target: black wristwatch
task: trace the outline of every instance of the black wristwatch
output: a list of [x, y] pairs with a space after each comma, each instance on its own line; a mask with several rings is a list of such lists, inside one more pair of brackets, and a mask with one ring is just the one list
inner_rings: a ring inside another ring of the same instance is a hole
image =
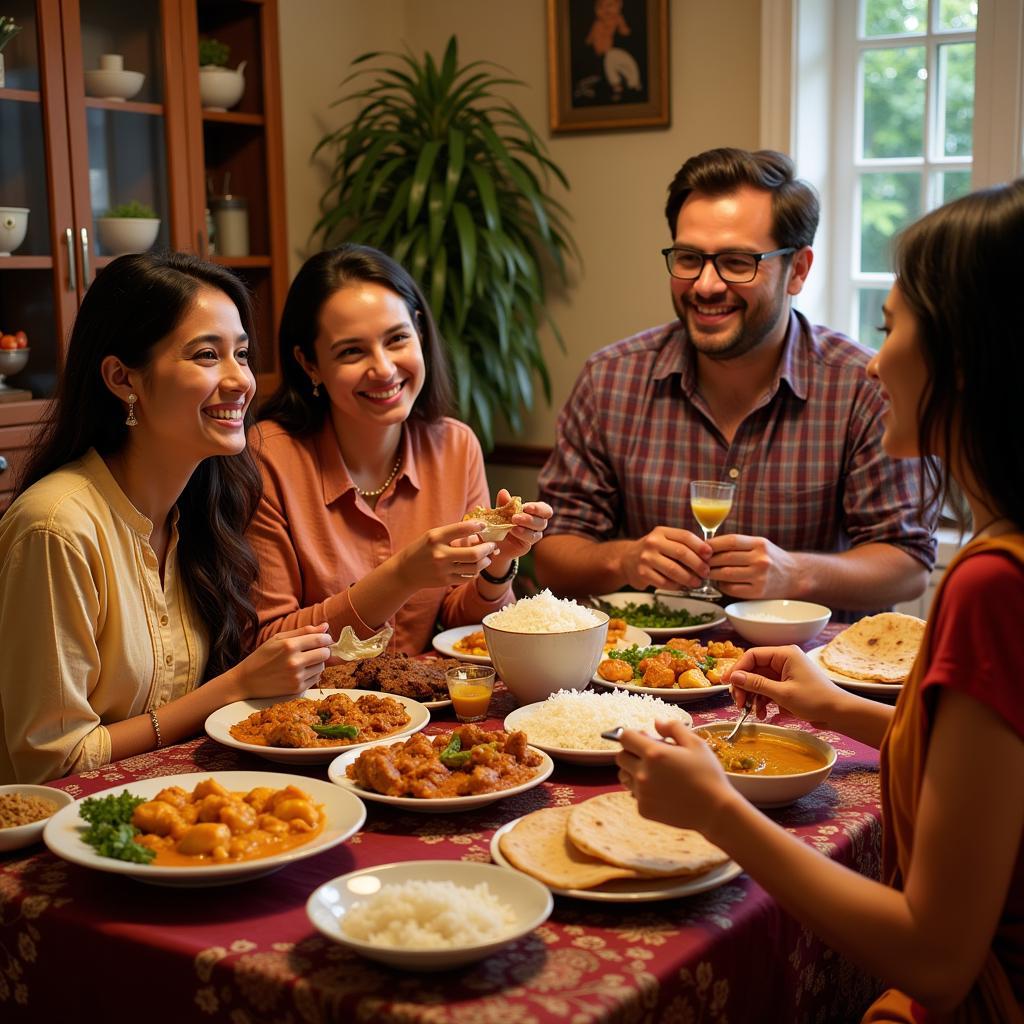
[[495, 577], [488, 573], [486, 569], [481, 569], [479, 575], [487, 582], [493, 585], [504, 585], [511, 581], [516, 575], [518, 571], [519, 562], [518, 558], [513, 558], [507, 572], [501, 577]]

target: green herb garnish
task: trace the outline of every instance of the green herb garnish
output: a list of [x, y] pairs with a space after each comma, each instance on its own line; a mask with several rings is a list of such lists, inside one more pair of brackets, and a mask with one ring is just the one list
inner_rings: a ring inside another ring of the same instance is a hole
[[145, 802], [145, 798], [134, 796], [127, 792], [116, 795], [90, 798], [83, 801], [79, 809], [80, 816], [90, 824], [82, 834], [83, 841], [94, 848], [99, 855], [132, 862], [147, 864], [156, 856], [155, 851], [134, 841], [140, 830], [131, 824], [131, 818], [136, 807]]
[[324, 725], [326, 724], [315, 724], [310, 727], [319, 737], [335, 739], [337, 738], [352, 739], [357, 737], [359, 732], [358, 727], [352, 725], [342, 724]]
[[717, 613], [711, 612], [694, 615], [684, 609], [674, 609], [656, 599], [651, 604], [631, 602], [618, 606], [599, 600], [595, 602], [600, 608], [612, 617], [621, 618], [631, 625], [641, 628], [647, 627], [658, 628], [682, 628], [710, 623], [715, 617]]

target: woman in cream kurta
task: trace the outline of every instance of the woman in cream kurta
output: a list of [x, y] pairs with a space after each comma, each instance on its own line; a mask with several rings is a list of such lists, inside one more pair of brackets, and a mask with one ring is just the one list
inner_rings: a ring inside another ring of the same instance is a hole
[[884, 305], [886, 341], [867, 366], [885, 396], [883, 447], [891, 457], [938, 456], [921, 468], [936, 497], [965, 496], [976, 534], [949, 567], [937, 591], [921, 647], [894, 709], [835, 687], [797, 647], [752, 649], [736, 662], [729, 677], [738, 705], [752, 699], [763, 717], [769, 699], [815, 724], [881, 747], [883, 882], [865, 878], [818, 854], [745, 802], [728, 784], [720, 765], [701, 738], [659, 722], [678, 748], [627, 731], [618, 760], [621, 780], [636, 794], [641, 813], [673, 824], [698, 828], [733, 857], [791, 913], [840, 951], [891, 986], [862, 1018], [871, 1024], [1019, 1024], [1024, 1021], [1024, 720], [1016, 672], [1024, 657], [1024, 440], [1018, 394], [1024, 366], [1017, 293], [1024, 275], [1024, 179], [962, 198], [928, 215], [904, 232], [897, 249], [897, 277]]
[[247, 412], [256, 387], [250, 361], [249, 295], [231, 272], [183, 254], [151, 253], [119, 257], [91, 285], [76, 319], [50, 425], [28, 463], [18, 496], [0, 523], [0, 782], [38, 782], [147, 751], [197, 732], [211, 711], [245, 697], [296, 693], [314, 683], [330, 653], [322, 622], [281, 634], [247, 656], [256, 626], [249, 591], [256, 569], [251, 549], [240, 539], [259, 497], [259, 476], [246, 449]]

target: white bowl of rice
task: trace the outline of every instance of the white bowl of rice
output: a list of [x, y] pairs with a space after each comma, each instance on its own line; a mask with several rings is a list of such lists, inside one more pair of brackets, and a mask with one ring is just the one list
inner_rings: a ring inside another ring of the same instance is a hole
[[518, 708], [505, 718], [504, 727], [507, 731], [522, 730], [531, 744], [560, 760], [582, 765], [609, 765], [614, 763], [622, 744], [603, 738], [600, 734], [617, 726], [634, 729], [658, 736], [654, 723], [658, 720], [680, 721], [688, 727], [692, 726], [692, 717], [678, 705], [645, 694], [632, 694], [620, 690], [604, 692], [560, 690], [541, 702]]
[[607, 614], [566, 599], [558, 599], [545, 589], [533, 597], [522, 599], [484, 617], [482, 624], [490, 656], [498, 675], [521, 706], [541, 701], [558, 690], [581, 690], [586, 688], [603, 654], [609, 619]]
[[544, 885], [528, 876], [495, 865], [468, 861], [424, 860], [383, 865], [354, 871], [323, 884], [310, 895], [305, 908], [312, 924], [325, 936], [367, 957], [398, 968], [429, 971], [451, 969], [478, 961], [530, 933], [547, 919], [553, 908], [551, 893]]

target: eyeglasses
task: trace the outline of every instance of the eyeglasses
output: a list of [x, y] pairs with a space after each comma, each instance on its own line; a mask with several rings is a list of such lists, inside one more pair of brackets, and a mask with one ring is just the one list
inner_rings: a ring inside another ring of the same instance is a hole
[[671, 277], [684, 280], [697, 280], [700, 276], [707, 261], [711, 261], [722, 282], [735, 284], [748, 283], [755, 278], [761, 261], [774, 257], [791, 254], [797, 250], [793, 247], [786, 247], [763, 253], [729, 252], [705, 253], [687, 248], [670, 247], [661, 250]]

